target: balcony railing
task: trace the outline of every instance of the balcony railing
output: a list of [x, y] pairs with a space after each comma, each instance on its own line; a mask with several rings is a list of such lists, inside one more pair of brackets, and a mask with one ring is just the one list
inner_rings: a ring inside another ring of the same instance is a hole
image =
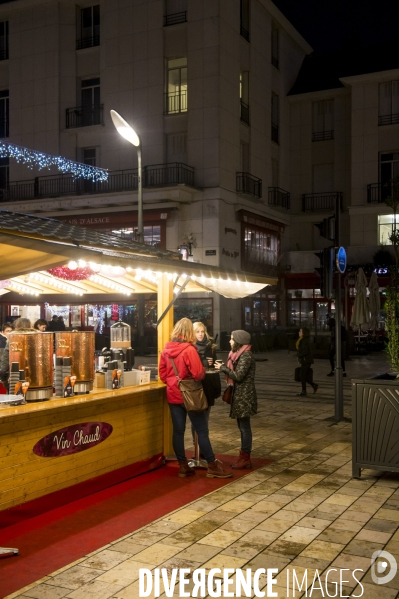
[[241, 194], [250, 195], [260, 198], [262, 197], [262, 180], [255, 177], [248, 173], [242, 172], [237, 172], [236, 177], [236, 191]]
[[66, 129], [76, 128], [89, 126], [103, 124], [103, 104], [99, 105], [84, 107], [78, 107], [66, 109]]
[[285, 209], [290, 210], [290, 193], [278, 187], [268, 187], [268, 204], [271, 205], [279, 206]]
[[313, 211], [334, 210], [335, 206], [336, 198], [340, 198], [339, 199], [341, 209], [342, 207], [343, 192], [328, 192], [324, 193], [318, 193], [302, 194], [302, 211]]
[[173, 25], [187, 22], [187, 12], [178, 12], [180, 13], [176, 13], [168, 15], [164, 15], [164, 26], [169, 26]]
[[[108, 180], [103, 182], [93, 182], [89, 180], [74, 179], [69, 175], [60, 175], [37, 177], [33, 180], [14, 182], [10, 183], [8, 189], [0, 189], [0, 201], [5, 202], [10, 201], [27, 200], [75, 195], [106, 193], [113, 193], [138, 189], [138, 178], [137, 169], [131, 170], [113, 171], [109, 173]], [[143, 187], [163, 187], [183, 184], [194, 187], [194, 168], [182, 163], [163, 164], [146, 166], [143, 169]]]
[[312, 135], [312, 142], [322, 141], [329, 140], [333, 140], [334, 138], [334, 130], [329, 130], [327, 131], [313, 132]]
[[101, 45], [100, 44], [100, 37], [98, 34], [97, 36], [89, 37], [85, 37], [81, 39], [77, 40], [76, 47], [77, 50], [93, 47]]
[[272, 141], [278, 144], [279, 142], [279, 126], [275, 124], [272, 124], [271, 129], [271, 137]]
[[392, 114], [388, 115], [380, 115], [378, 118], [378, 124], [379, 126], [395, 124], [399, 124], [399, 114]]
[[250, 123], [250, 111], [249, 106], [242, 101], [241, 100], [240, 109], [240, 120], [245, 123], [249, 125]]
[[187, 110], [187, 90], [180, 90], [173, 92], [167, 92], [165, 95], [165, 114], [176, 114], [188, 111]]

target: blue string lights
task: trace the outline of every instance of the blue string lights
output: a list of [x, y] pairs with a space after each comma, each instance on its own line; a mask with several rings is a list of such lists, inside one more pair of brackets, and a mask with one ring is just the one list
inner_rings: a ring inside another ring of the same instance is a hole
[[70, 173], [74, 179], [82, 178], [96, 182], [108, 181], [108, 172], [104, 169], [80, 163], [58, 156], [48, 154], [27, 148], [19, 146], [6, 142], [0, 141], [0, 158], [10, 157], [15, 159], [18, 163], [22, 163], [32, 170], [35, 166], [40, 170], [45, 168], [50, 169], [51, 166], [55, 166], [61, 173]]

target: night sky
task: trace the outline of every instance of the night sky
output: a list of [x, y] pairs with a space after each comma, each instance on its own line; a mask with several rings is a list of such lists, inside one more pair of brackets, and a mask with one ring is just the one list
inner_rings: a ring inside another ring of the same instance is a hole
[[398, 40], [398, 56], [399, 54], [399, 0], [273, 0], [274, 4], [278, 7], [314, 49], [323, 53], [337, 50], [350, 46], [382, 46]]

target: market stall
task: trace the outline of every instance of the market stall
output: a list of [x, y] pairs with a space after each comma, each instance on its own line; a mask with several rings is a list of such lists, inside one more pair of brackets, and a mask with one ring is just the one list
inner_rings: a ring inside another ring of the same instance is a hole
[[[164, 456], [172, 452], [169, 413], [166, 407], [164, 385], [159, 382], [114, 389], [87, 389], [78, 396], [73, 393], [68, 397], [52, 397], [43, 402], [30, 401], [25, 405], [0, 408], [0, 511], [67, 489], [65, 493], [75, 495], [77, 486], [83, 489], [104, 487], [160, 465]], [[66, 293], [65, 284], [47, 271], [74, 262], [82, 268], [87, 268], [96, 273], [67, 285], [69, 294], [71, 286], [78, 294], [90, 294], [95, 290], [104, 294], [156, 292], [158, 305], [157, 335], [159, 348], [163, 348], [173, 327], [173, 300], [182, 293], [202, 290], [213, 291], [232, 298], [245, 297], [269, 284], [276, 284], [276, 279], [236, 272], [201, 264], [182, 261], [180, 255], [53, 220], [0, 211], [0, 277], [3, 293], [11, 290], [28, 293], [35, 289], [43, 293]], [[123, 270], [123, 275], [116, 280], [118, 288], [112, 287], [113, 277], [104, 270], [112, 267]]]

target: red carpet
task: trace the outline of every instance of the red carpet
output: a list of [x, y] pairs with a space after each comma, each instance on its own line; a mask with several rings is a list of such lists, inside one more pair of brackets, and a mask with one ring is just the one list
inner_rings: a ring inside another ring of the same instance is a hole
[[[22, 522], [0, 530], [0, 547], [17, 547], [20, 552], [19, 556], [0, 559], [0, 585], [1, 599], [52, 572], [119, 538], [144, 526], [168, 513], [181, 507], [267, 464], [272, 460], [253, 458], [253, 470], [233, 471], [233, 479], [206, 479], [206, 470], [198, 470], [194, 477], [183, 479], [177, 477], [177, 462], [168, 462], [166, 466], [129, 480]], [[224, 461], [231, 462], [233, 456], [217, 456]]]

